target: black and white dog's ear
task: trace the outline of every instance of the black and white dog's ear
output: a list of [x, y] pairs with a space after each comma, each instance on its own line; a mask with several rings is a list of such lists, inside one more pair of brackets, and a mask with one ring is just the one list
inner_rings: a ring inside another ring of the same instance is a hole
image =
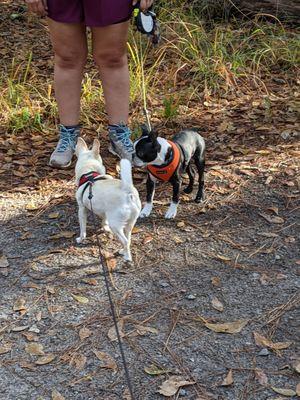
[[161, 149], [161, 146], [158, 140], [157, 139], [158, 135], [157, 131], [153, 130], [151, 130], [150, 134], [149, 132], [149, 137], [154, 147], [157, 151], [158, 153]]
[[144, 123], [142, 126], [141, 124], [142, 136], [143, 137], [149, 136], [150, 133], [148, 128]]
[[153, 130], [152, 129], [150, 133], [149, 131], [149, 136], [153, 142], [156, 142], [158, 135], [157, 131]]

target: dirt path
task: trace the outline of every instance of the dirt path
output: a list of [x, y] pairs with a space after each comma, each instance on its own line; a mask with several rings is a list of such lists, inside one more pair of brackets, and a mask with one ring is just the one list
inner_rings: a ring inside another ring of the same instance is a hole
[[[276, 394], [270, 387], [296, 389], [297, 377], [292, 366], [295, 362], [296, 340], [297, 284], [299, 286], [297, 244], [297, 183], [293, 176], [270, 174], [268, 168], [245, 169], [245, 164], [236, 159], [235, 163], [219, 163], [207, 171], [206, 203], [198, 207], [185, 195], [176, 221], [166, 221], [162, 218], [167, 202], [166, 187], [161, 188], [153, 216], [137, 225], [133, 239], [134, 266], [126, 269], [117, 258], [117, 267], [111, 274], [115, 299], [125, 336], [124, 341], [137, 399], [161, 399], [156, 392], [167, 376], [178, 375], [196, 383], [181, 389], [180, 396], [189, 399], [276, 399]], [[1, 333], [0, 352], [11, 349], [0, 356], [2, 399], [49, 399], [53, 390], [57, 390], [67, 399], [121, 399], [124, 392], [124, 380], [117, 345], [107, 337], [112, 324], [102, 278], [97, 261], [97, 251], [92, 230], [87, 245], [76, 246], [73, 238], [54, 238], [60, 232], [68, 236], [77, 233], [78, 229], [72, 182], [57, 182], [55, 187], [45, 185], [44, 190], [30, 191], [19, 186], [12, 191], [1, 195], [1, 214], [5, 220], [0, 236], [1, 247], [10, 265], [1, 269]], [[249, 321], [239, 333], [231, 334], [217, 333], [207, 328], [204, 323], [231, 322], [238, 320]], [[283, 351], [255, 345], [253, 332], [260, 333], [274, 342], [290, 342]], [[29, 354], [28, 344], [41, 343], [49, 364], [36, 365], [41, 356]], [[93, 350], [107, 353], [115, 360], [119, 369], [104, 368], [108, 363], [98, 359]], [[107, 251], [113, 253], [117, 243], [101, 233]], [[233, 373], [234, 383], [227, 387], [220, 385], [230, 369]], [[148, 375], [143, 369], [152, 367], [169, 372], [156, 376]], [[286, 171], [291, 159], [286, 151], [277, 165], [284, 163]], [[224, 308], [223, 313], [213, 308], [212, 301], [217, 298], [221, 303], [214, 306]], [[268, 176], [273, 176], [272, 183], [264, 184]], [[262, 156], [256, 153], [256, 162]], [[263, 385], [258, 382], [267, 379]]]

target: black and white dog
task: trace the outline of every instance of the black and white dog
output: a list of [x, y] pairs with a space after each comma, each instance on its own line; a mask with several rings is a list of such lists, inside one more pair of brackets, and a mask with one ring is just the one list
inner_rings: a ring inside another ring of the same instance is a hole
[[182, 181], [181, 175], [187, 171], [189, 178], [189, 184], [184, 190], [185, 193], [192, 193], [195, 177], [195, 173], [190, 162], [194, 160], [199, 176], [199, 181], [197, 194], [195, 200], [198, 203], [203, 200], [204, 178], [205, 158], [205, 143], [203, 138], [196, 131], [190, 130], [184, 130], [176, 134], [170, 141], [156, 135], [154, 131], [149, 132], [147, 128], [143, 125], [142, 130], [142, 136], [134, 142], [135, 153], [133, 157], [133, 164], [136, 166], [147, 166], [148, 176], [146, 185], [147, 191], [146, 203], [140, 214], [141, 218], [148, 217], [152, 210], [156, 182], [161, 181], [170, 182], [173, 187], [173, 194], [172, 201], [165, 215], [167, 219], [175, 218], [179, 201], [179, 194]]

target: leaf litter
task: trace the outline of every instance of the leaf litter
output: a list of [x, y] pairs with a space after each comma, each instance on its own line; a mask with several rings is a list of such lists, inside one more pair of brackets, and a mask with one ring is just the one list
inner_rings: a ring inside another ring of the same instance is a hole
[[206, 322], [204, 323], [207, 328], [215, 332], [220, 333], [233, 334], [241, 332], [242, 329], [248, 324], [248, 320], [237, 320], [239, 321], [224, 323], [210, 323]]
[[40, 355], [44, 356], [45, 354], [43, 350], [43, 345], [39, 343], [27, 343], [25, 347], [25, 350], [28, 354], [33, 355], [40, 356]]
[[229, 386], [233, 384], [234, 383], [233, 374], [232, 370], [230, 369], [227, 375], [224, 379], [221, 384], [221, 386]]
[[256, 345], [263, 347], [267, 347], [273, 350], [280, 350], [287, 349], [293, 343], [291, 342], [280, 342], [274, 343], [266, 338], [262, 335], [256, 332], [253, 332], [253, 334]]
[[195, 385], [196, 382], [192, 381], [185, 380], [182, 376], [171, 376], [171, 377], [162, 383], [158, 391], [158, 393], [166, 397], [170, 397], [176, 394], [180, 388], [186, 386]]
[[112, 369], [115, 373], [118, 369], [118, 367], [116, 361], [108, 354], [104, 352], [93, 349], [93, 352], [99, 361], [100, 360], [102, 363], [101, 368], [103, 368]]

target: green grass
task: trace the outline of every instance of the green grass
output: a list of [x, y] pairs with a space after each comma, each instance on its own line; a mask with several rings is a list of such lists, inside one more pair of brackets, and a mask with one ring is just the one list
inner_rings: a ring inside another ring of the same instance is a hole
[[[161, 120], [169, 121], [180, 117], [180, 105], [188, 106], [190, 101], [199, 99], [204, 92], [216, 96], [231, 91], [238, 91], [240, 85], [247, 84], [251, 81], [265, 90], [271, 77], [275, 74], [279, 74], [285, 78], [294, 78], [299, 71], [300, 55], [300, 41], [299, 32], [285, 27], [277, 20], [267, 21], [256, 19], [243, 21], [232, 19], [228, 21], [222, 18], [227, 12], [220, 9], [212, 10], [221, 17], [214, 24], [208, 17], [205, 1], [191, 2], [175, 0], [170, 8], [167, 0], [161, 0], [160, 16], [163, 38], [161, 45], [155, 49], [150, 46], [146, 38], [141, 38], [139, 34], [131, 32], [128, 45], [129, 63], [131, 78], [131, 92], [132, 110], [134, 118], [138, 117], [146, 99], [149, 106], [154, 109]], [[53, 96], [52, 77], [38, 75], [30, 52], [26, 61], [19, 61], [17, 53], [10, 66], [0, 74], [0, 105], [1, 109], [0, 124], [10, 131], [23, 131], [27, 129], [41, 130], [50, 126], [54, 127], [57, 117], [57, 107]], [[82, 89], [82, 121], [85, 126], [96, 126], [105, 119], [103, 94], [97, 71], [94, 69], [85, 74]]]

